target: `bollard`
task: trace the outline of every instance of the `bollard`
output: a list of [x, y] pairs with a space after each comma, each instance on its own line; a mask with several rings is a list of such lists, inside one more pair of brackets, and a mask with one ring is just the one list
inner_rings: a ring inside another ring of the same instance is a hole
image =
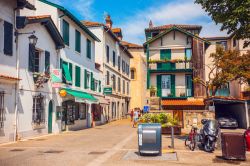
[[171, 130], [171, 148], [174, 149], [174, 127], [172, 125]]

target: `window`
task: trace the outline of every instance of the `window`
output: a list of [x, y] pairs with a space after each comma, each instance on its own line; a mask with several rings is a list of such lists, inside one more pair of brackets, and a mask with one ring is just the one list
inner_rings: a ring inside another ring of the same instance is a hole
[[36, 50], [35, 52], [34, 63], [34, 68], [33, 72], [39, 72], [39, 68], [40, 64], [39, 59], [40, 59], [40, 55], [39, 51]]
[[88, 38], [87, 41], [87, 58], [91, 59], [91, 42]]
[[227, 41], [219, 41], [221, 42], [216, 42], [216, 45], [222, 46], [224, 50], [227, 50]]
[[131, 79], [133, 79], [134, 81], [135, 77], [135, 69], [131, 69]]
[[60, 60], [60, 67], [62, 70], [62, 82], [66, 84], [72, 85], [72, 69], [73, 71], [72, 67], [72, 63], [67, 63], [69, 62], [63, 61], [61, 58]]
[[86, 88], [87, 90], [90, 86], [91, 80], [91, 76], [89, 72], [87, 72], [86, 75]]
[[0, 91], [0, 129], [4, 127], [4, 92], [2, 91]]
[[79, 66], [75, 66], [75, 85], [76, 87], [80, 87], [81, 85], [81, 68]]
[[69, 23], [64, 20], [63, 21], [63, 31], [62, 29], [63, 33], [63, 38], [64, 42], [68, 47], [69, 45]]
[[45, 73], [49, 74], [50, 72], [50, 52], [46, 51], [45, 52]]
[[86, 104], [80, 104], [79, 113], [80, 120], [86, 119], [86, 116], [87, 108]]
[[109, 46], [106, 46], [106, 62], [109, 63]]
[[106, 80], [106, 85], [109, 85], [110, 83], [109, 79], [110, 77], [109, 71], [107, 71]]
[[13, 52], [13, 25], [11, 23], [4, 21], [4, 54], [7, 55], [12, 56]]
[[122, 61], [122, 68], [123, 74], [125, 71], [125, 63], [123, 59]]
[[192, 56], [192, 49], [189, 48], [185, 50], [185, 55], [187, 60], [191, 60]]
[[39, 95], [33, 97], [33, 117], [32, 119], [34, 124], [39, 125], [44, 124], [45, 122], [45, 117], [44, 102], [44, 95], [43, 97], [40, 93]]
[[118, 77], [118, 92], [121, 92], [121, 79], [122, 78]]
[[81, 50], [81, 35], [79, 31], [75, 30], [75, 51], [79, 52], [80, 54]]
[[97, 80], [95, 80], [94, 85], [94, 91], [98, 91], [98, 89], [99, 81]]
[[123, 80], [123, 94], [125, 94], [125, 80]]
[[129, 88], [130, 90], [129, 86], [129, 82], [127, 82], [127, 95], [129, 95]]
[[122, 57], [118, 56], [118, 69], [120, 72], [120, 68], [121, 58]]
[[236, 47], [237, 43], [237, 42], [236, 38], [233, 38], [233, 47]]
[[112, 79], [113, 81], [113, 85], [112, 85], [114, 90], [116, 90], [116, 77], [113, 73]]
[[113, 67], [115, 67], [116, 55], [114, 51], [113, 52]]

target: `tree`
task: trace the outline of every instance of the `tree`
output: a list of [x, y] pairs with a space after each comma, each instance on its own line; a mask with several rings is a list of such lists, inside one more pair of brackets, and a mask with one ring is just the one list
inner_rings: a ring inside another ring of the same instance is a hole
[[228, 35], [229, 34], [234, 33], [236, 39], [245, 39], [244, 47], [247, 47], [250, 43], [250, 0], [195, 0], [195, 3], [200, 4], [205, 11], [210, 15], [217, 25], [218, 23], [222, 24], [221, 29], [222, 30], [227, 30]]
[[[208, 74], [208, 81], [206, 81], [199, 77], [194, 77], [194, 82], [198, 83], [205, 87], [206, 91], [206, 95], [207, 97], [211, 96], [215, 96], [217, 90], [221, 88], [226, 84], [231, 81], [237, 80], [240, 83], [248, 83], [250, 86], [250, 52], [249, 50], [246, 54], [240, 55], [240, 52], [235, 50], [231, 51], [232, 50], [225, 51], [222, 46], [218, 46], [216, 49], [216, 53], [212, 53], [209, 58], [212, 58], [212, 65], [207, 65], [207, 67], [210, 70]], [[210, 91], [212, 92], [211, 95], [210, 95]]]

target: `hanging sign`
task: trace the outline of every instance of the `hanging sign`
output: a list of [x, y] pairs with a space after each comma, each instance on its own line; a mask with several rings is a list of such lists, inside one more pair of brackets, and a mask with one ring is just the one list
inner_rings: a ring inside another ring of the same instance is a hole
[[60, 69], [52, 69], [51, 75], [51, 79], [52, 83], [62, 83], [62, 70]]
[[103, 91], [104, 91], [104, 94], [112, 94], [112, 87], [105, 87]]

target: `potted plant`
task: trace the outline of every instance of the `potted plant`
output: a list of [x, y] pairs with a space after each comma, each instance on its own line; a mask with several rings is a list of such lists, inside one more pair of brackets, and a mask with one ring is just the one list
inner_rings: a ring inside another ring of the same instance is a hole
[[152, 97], [156, 96], [157, 88], [155, 86], [151, 86], [150, 89], [150, 96]]

